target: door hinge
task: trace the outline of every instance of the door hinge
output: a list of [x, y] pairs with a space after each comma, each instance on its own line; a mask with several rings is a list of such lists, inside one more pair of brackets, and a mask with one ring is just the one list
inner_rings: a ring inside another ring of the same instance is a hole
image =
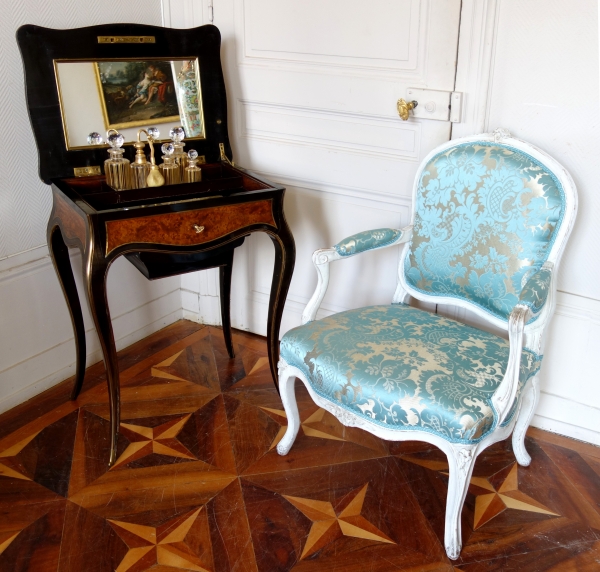
[[433, 90], [416, 88], [408, 88], [406, 95], [406, 100], [410, 102], [417, 102], [411, 112], [411, 117], [423, 119], [429, 119], [443, 121], [460, 122], [462, 113], [462, 93], [437, 90]]
[[213, 24], [214, 18], [214, 13], [213, 0], [208, 0], [207, 11], [208, 9], [208, 21]]

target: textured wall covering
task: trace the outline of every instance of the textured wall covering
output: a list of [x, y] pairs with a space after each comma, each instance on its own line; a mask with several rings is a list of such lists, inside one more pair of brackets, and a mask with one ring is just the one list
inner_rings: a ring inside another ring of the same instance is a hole
[[15, 38], [16, 29], [23, 24], [33, 24], [56, 28], [69, 28], [115, 22], [134, 22], [146, 24], [161, 25], [161, 0], [22, 0], [10, 3], [10, 9], [3, 10], [0, 26], [0, 132], [3, 142], [0, 159], [0, 259], [37, 247], [45, 243], [45, 229], [51, 205], [50, 189], [40, 181], [37, 175], [37, 153], [26, 110], [22, 64]]

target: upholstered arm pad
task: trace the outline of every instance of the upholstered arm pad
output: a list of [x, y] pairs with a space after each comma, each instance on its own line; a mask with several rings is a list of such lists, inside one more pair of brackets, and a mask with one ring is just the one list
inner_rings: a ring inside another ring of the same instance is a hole
[[403, 231], [398, 229], [386, 228], [382, 228], [362, 232], [352, 235], [339, 242], [333, 247], [339, 256], [345, 257], [361, 253], [366, 251], [391, 245], [397, 242], [403, 236]]
[[329, 281], [329, 262], [346, 258], [371, 250], [384, 248], [410, 241], [412, 234], [412, 225], [401, 229], [382, 228], [355, 234], [344, 239], [331, 248], [319, 249], [313, 253], [313, 262], [317, 271], [318, 281], [317, 287], [311, 299], [303, 312], [302, 319], [303, 324], [313, 321], [326, 292]]
[[521, 292], [518, 304], [528, 307], [534, 315], [538, 314], [544, 305], [549, 294], [552, 276], [552, 268], [545, 265], [530, 277]]

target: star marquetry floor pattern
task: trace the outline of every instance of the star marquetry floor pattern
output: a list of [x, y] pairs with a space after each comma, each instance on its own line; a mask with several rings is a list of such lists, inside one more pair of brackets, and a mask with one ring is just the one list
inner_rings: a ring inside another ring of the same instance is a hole
[[0, 416], [0, 572], [169, 572], [274, 572], [301, 571], [356, 572], [423, 571], [434, 572], [510, 570], [567, 572], [600, 570], [600, 449], [533, 429], [527, 441], [533, 460], [530, 468], [518, 467], [508, 441], [493, 446], [478, 459], [462, 515], [464, 548], [458, 561], [449, 561], [443, 548], [444, 514], [449, 469], [443, 454], [431, 446], [415, 442], [390, 444], [358, 429], [343, 427], [333, 416], [313, 404], [303, 387], [297, 388], [302, 427], [289, 455], [281, 458], [275, 450], [288, 422], [271, 379], [264, 338], [240, 332], [234, 334], [236, 359], [228, 359], [220, 329], [181, 321], [120, 352], [122, 419], [116, 464], [108, 470], [108, 407], [102, 363], [88, 368], [84, 390], [76, 403], [68, 399], [72, 379]]

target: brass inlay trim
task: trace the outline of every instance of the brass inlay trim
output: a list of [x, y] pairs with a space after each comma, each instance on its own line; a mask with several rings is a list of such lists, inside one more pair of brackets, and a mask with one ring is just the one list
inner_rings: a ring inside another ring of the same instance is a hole
[[97, 38], [99, 44], [116, 43], [155, 43], [156, 41], [154, 36], [98, 36]]
[[83, 177], [101, 175], [101, 170], [100, 166], [88, 166], [84, 167], [74, 167], [74, 175], [77, 177]]

